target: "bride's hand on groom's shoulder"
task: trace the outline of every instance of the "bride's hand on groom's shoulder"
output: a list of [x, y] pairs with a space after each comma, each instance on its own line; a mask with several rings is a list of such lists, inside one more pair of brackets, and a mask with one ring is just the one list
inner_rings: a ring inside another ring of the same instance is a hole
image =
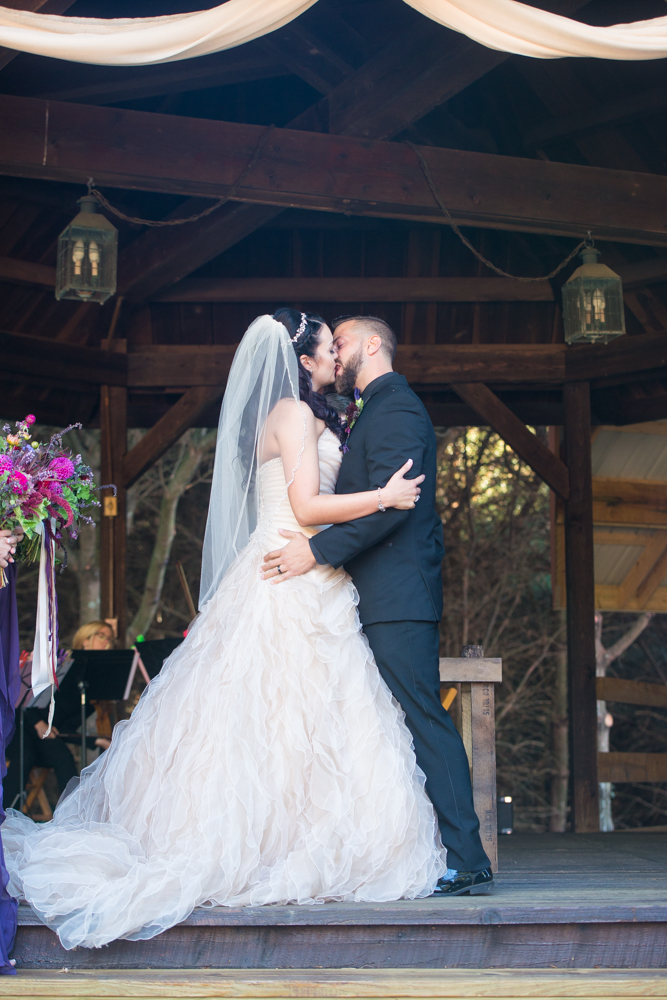
[[302, 533], [285, 529], [280, 529], [280, 534], [290, 539], [285, 547], [270, 552], [265, 555], [261, 570], [262, 579], [268, 580], [273, 584], [280, 583], [289, 578], [302, 575], [312, 569], [316, 564], [316, 560], [312, 552], [308, 539]]

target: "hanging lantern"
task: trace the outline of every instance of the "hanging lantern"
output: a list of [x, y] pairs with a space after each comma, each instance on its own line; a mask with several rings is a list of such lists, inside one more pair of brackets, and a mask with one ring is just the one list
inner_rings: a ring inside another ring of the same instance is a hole
[[96, 198], [90, 194], [78, 200], [81, 210], [59, 237], [58, 245], [56, 285], [56, 299], [74, 299], [79, 301], [103, 303], [116, 292], [117, 258], [117, 231], [111, 223], [98, 212], [99, 204]]
[[581, 252], [582, 264], [564, 285], [562, 291], [565, 337], [566, 343], [588, 342], [593, 343], [606, 342], [625, 333], [623, 290], [621, 278], [607, 266], [597, 262], [600, 254], [591, 241]]

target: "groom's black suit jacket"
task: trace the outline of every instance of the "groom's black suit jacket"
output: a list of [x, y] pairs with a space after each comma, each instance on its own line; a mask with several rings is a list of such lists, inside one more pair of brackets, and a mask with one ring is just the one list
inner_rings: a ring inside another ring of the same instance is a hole
[[441, 564], [444, 553], [442, 524], [435, 510], [436, 440], [431, 421], [422, 403], [402, 375], [392, 372], [371, 381], [362, 394], [364, 407], [348, 438], [349, 450], [343, 457], [336, 488], [338, 494], [354, 493], [385, 486], [392, 475], [411, 457], [414, 463], [407, 479], [425, 473], [420, 500], [412, 510], [391, 509], [330, 527], [311, 539], [311, 548], [318, 562], [336, 567], [343, 565], [352, 578], [360, 596], [359, 613], [362, 625], [394, 621], [438, 621], [443, 611]]

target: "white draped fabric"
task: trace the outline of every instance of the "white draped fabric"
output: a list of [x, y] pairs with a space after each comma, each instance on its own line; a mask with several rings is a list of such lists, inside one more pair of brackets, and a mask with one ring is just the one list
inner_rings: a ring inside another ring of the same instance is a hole
[[[115, 65], [150, 65], [199, 56], [238, 46], [280, 28], [312, 6], [317, 0], [231, 0], [209, 10], [161, 17], [128, 19], [93, 19], [39, 14], [0, 7], [0, 46], [35, 54], [84, 63]], [[603, 27], [590, 26], [513, 0], [405, 0], [416, 10], [441, 24], [463, 34], [489, 48], [537, 58], [588, 57], [623, 60], [645, 60], [667, 57], [667, 17]]]

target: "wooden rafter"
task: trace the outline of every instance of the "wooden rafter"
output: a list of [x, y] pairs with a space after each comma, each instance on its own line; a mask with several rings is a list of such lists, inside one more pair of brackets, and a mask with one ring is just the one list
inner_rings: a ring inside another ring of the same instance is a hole
[[[269, 302], [273, 301], [354, 302], [454, 302], [553, 301], [553, 289], [548, 281], [527, 284], [500, 277], [394, 277], [373, 278], [359, 277], [309, 278], [190, 278], [180, 282], [156, 297], [154, 301], [169, 302]], [[2, 276], [2, 259], [0, 259], [0, 276]]]
[[186, 430], [193, 426], [204, 409], [221, 397], [223, 391], [223, 387], [193, 386], [184, 393], [180, 400], [171, 407], [130, 452], [125, 455], [123, 466], [123, 476], [125, 489], [131, 487], [148, 468], [152, 466], [182, 435]]
[[15, 258], [2, 256], [0, 260], [0, 280], [12, 282], [42, 285], [46, 287], [55, 287], [56, 279], [56, 268], [47, 265], [25, 261]]
[[561, 499], [567, 500], [570, 494], [569, 473], [566, 465], [483, 383], [459, 383], [453, 386], [457, 394], [475, 410], [502, 438], [547, 484]]
[[52, 100], [101, 105], [222, 86], [253, 80], [269, 78], [287, 74], [287, 70], [283, 62], [276, 60], [268, 60], [262, 52], [256, 49], [249, 51], [244, 46], [238, 49], [176, 63], [130, 69], [112, 69], [112, 76], [107, 72], [103, 78], [62, 89], [42, 93], [37, 96]]

